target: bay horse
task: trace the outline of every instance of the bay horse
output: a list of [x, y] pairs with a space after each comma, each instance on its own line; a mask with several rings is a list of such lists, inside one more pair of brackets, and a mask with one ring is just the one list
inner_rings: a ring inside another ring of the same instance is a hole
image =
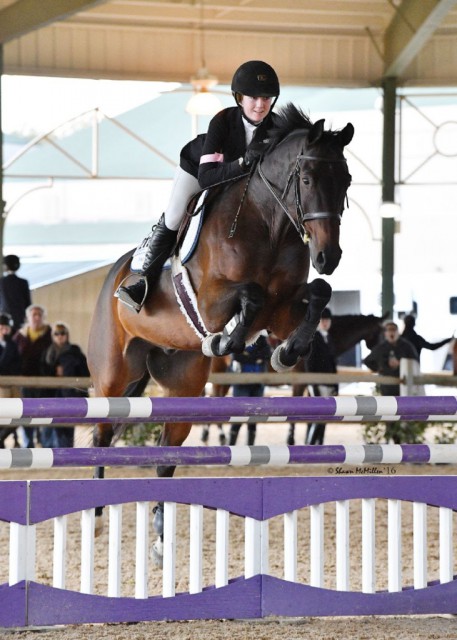
[[[353, 138], [354, 126], [349, 123], [339, 131], [324, 130], [324, 119], [314, 123], [296, 106], [289, 104], [278, 113], [278, 124], [272, 131], [264, 153], [248, 174], [210, 190], [205, 201], [205, 218], [198, 244], [186, 267], [197, 300], [199, 313], [208, 334], [203, 343], [184, 316], [176, 299], [170, 271], [163, 271], [154, 291], [138, 314], [113, 297], [118, 285], [129, 276], [132, 252], [125, 254], [113, 265], [103, 285], [94, 311], [88, 346], [88, 362], [96, 396], [133, 396], [146, 376], [150, 375], [168, 397], [201, 395], [209, 374], [212, 357], [240, 351], [265, 328], [283, 340], [271, 358], [276, 370], [288, 370], [307, 353], [321, 314], [331, 295], [331, 288], [321, 277], [308, 284], [310, 260], [319, 274], [331, 275], [338, 266], [342, 252], [339, 243], [340, 223], [351, 178], [343, 151]], [[181, 445], [190, 432], [191, 423], [184, 422], [163, 425], [160, 446]], [[97, 424], [94, 429], [94, 446], [110, 446], [114, 433], [112, 424]], [[158, 477], [172, 477], [175, 466], [157, 468]], [[103, 477], [103, 469], [96, 469], [96, 477]]]

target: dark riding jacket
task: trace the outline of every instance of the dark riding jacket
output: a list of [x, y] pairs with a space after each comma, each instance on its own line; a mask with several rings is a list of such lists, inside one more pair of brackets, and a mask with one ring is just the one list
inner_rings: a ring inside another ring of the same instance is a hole
[[[247, 148], [246, 141], [246, 134], [241, 109], [237, 107], [229, 107], [219, 112], [211, 121], [206, 134], [201, 134], [187, 144], [181, 151], [180, 162], [181, 168], [197, 178], [201, 187], [205, 188], [231, 178], [235, 178], [247, 172], [240, 167], [239, 159], [244, 157]], [[275, 125], [278, 116], [272, 112], [256, 127], [251, 144], [261, 142], [267, 138], [267, 131]]]

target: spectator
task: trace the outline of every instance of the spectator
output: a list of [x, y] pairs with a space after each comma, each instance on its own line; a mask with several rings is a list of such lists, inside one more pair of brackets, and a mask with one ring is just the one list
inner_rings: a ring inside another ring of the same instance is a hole
[[[12, 341], [12, 331], [13, 321], [11, 315], [6, 313], [0, 313], [0, 376], [14, 376], [20, 374], [21, 366], [21, 362], [19, 352], [16, 343]], [[10, 434], [14, 434], [14, 446], [19, 446], [16, 431], [16, 427], [4, 427], [0, 429], [0, 448], [4, 448], [6, 439]], [[0, 398], [6, 398], [19, 397], [19, 392], [17, 387], [10, 386], [4, 387], [0, 387]]]
[[[332, 321], [332, 315], [330, 309], [326, 308], [322, 312], [320, 322], [312, 343], [312, 350], [306, 366], [307, 371], [319, 373], [337, 373], [335, 349], [333, 342], [329, 334]], [[323, 445], [326, 423], [319, 423], [315, 422], [308, 425], [305, 444], [310, 445]], [[312, 384], [313, 395], [323, 397], [334, 396], [338, 394], [338, 384]]]
[[[265, 335], [261, 334], [255, 343], [245, 348], [243, 352], [239, 354], [233, 354], [232, 359], [232, 371], [247, 373], [259, 373], [265, 371], [271, 356], [271, 348]], [[264, 384], [235, 384], [233, 387], [233, 397], [262, 397], [264, 393]], [[235, 423], [231, 425], [229, 436], [229, 445], [232, 446], [236, 444], [237, 439], [242, 423]], [[256, 423], [248, 423], [247, 445], [251, 446], [254, 445], [256, 434]]]
[[419, 361], [420, 361], [421, 350], [426, 349], [434, 351], [447, 344], [453, 340], [453, 336], [450, 337], [435, 343], [431, 343], [427, 341], [415, 331], [416, 318], [412, 315], [407, 315], [403, 317], [404, 326], [404, 330], [401, 337], [407, 340], [416, 348]]
[[4, 275], [0, 279], [0, 309], [4, 312], [9, 313], [13, 319], [13, 334], [21, 327], [26, 318], [26, 310], [31, 304], [31, 296], [28, 281], [17, 276], [16, 273], [20, 267], [20, 260], [18, 256], [14, 255], [8, 255], [3, 258], [3, 263], [5, 271]]
[[[17, 344], [12, 340], [13, 320], [10, 314], [6, 313], [0, 313], [0, 375], [5, 376], [11, 376], [20, 375], [21, 371], [21, 360]], [[0, 387], [0, 398], [18, 397], [11, 394], [11, 390], [15, 387]]]
[[[44, 370], [46, 375], [50, 375], [66, 377], [88, 377], [90, 374], [87, 365], [86, 358], [79, 346], [70, 343], [69, 327], [63, 322], [59, 322], [53, 325], [52, 336], [52, 343], [48, 348], [45, 354], [44, 361]], [[53, 442], [52, 446], [61, 447], [74, 447], [74, 427], [61, 427], [53, 429]], [[86, 389], [66, 388], [61, 388], [56, 391], [56, 397], [88, 397], [88, 393]]]
[[[39, 305], [30, 305], [26, 310], [26, 322], [22, 328], [12, 337], [16, 343], [21, 357], [21, 374], [27, 376], [39, 376], [43, 375], [43, 369], [42, 365], [44, 354], [52, 342], [51, 335], [51, 327], [45, 321], [45, 309]], [[22, 396], [26, 398], [37, 398], [46, 397], [48, 391], [41, 388], [31, 387], [24, 387], [22, 390]], [[35, 447], [34, 438], [36, 430], [35, 427], [24, 427], [24, 447], [31, 448]], [[42, 446], [49, 446], [48, 442], [42, 442]]]
[[[399, 377], [400, 373], [400, 359], [405, 358], [414, 359], [419, 362], [419, 358], [415, 347], [408, 341], [399, 335], [398, 325], [394, 322], [390, 321], [384, 325], [384, 340], [374, 348], [368, 356], [362, 361], [366, 366], [373, 371], [380, 373], [381, 375]], [[396, 396], [400, 395], [400, 385], [399, 384], [380, 385], [380, 389], [381, 395], [389, 395]]]

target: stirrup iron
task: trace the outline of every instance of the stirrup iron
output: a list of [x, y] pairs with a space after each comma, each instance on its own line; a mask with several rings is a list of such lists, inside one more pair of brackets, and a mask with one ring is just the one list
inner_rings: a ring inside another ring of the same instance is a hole
[[145, 292], [142, 300], [139, 304], [130, 297], [125, 289], [121, 290], [121, 288], [127, 280], [135, 274], [130, 274], [122, 280], [114, 294], [114, 297], [118, 298], [124, 305], [138, 313], [140, 312], [145, 302], [148, 295], [148, 278], [144, 276], [140, 276], [140, 280], [144, 280], [145, 286]]

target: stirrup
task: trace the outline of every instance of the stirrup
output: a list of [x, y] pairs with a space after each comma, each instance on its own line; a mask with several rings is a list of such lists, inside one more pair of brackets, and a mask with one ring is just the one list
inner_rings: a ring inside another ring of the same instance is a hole
[[122, 288], [124, 284], [134, 274], [130, 274], [122, 280], [114, 294], [114, 297], [118, 298], [124, 305], [138, 313], [140, 312], [144, 304], [148, 294], [148, 279], [142, 275], [141, 278], [145, 283], [145, 293], [141, 302], [139, 304], [131, 298], [126, 288]]

